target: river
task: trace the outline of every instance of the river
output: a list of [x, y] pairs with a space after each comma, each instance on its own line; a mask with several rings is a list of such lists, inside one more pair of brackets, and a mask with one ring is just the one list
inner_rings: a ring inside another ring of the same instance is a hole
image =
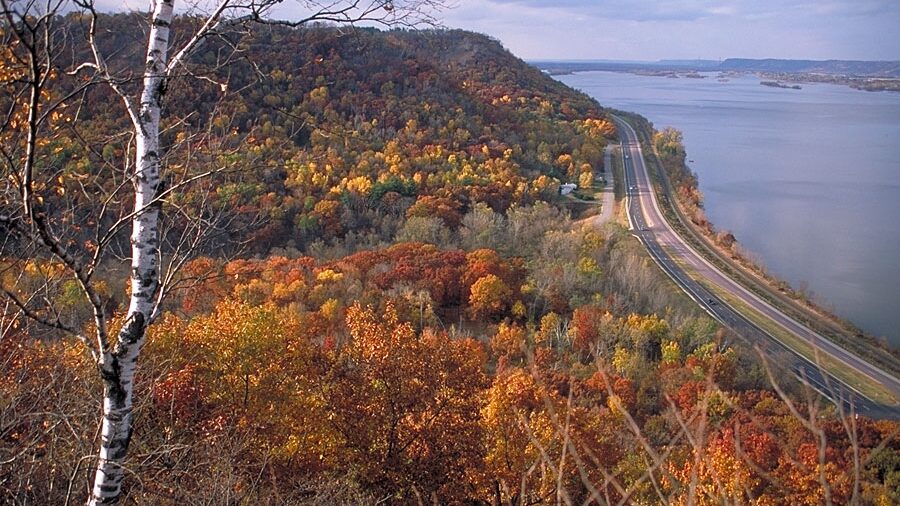
[[886, 339], [896, 347], [900, 347], [900, 93], [872, 93], [831, 84], [805, 84], [798, 90], [762, 86], [756, 76], [731, 77], [723, 83], [714, 73], [703, 79], [654, 77], [612, 72], [583, 72], [555, 78], [596, 98], [604, 106], [640, 113], [654, 123], [657, 130], [670, 125], [682, 131], [691, 168], [698, 174], [708, 218], [720, 229], [731, 230], [743, 246], [775, 275], [812, 294], [815, 300], [869, 333]]

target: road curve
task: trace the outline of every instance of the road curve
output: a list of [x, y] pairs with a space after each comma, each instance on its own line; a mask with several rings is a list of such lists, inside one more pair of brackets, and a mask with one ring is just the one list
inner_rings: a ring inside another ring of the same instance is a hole
[[689, 276], [670, 256], [677, 256], [679, 261], [689, 266], [700, 278], [741, 301], [789, 332], [817, 347], [823, 355], [828, 355], [842, 364], [868, 376], [882, 385], [900, 400], [900, 380], [851, 353], [780, 311], [726, 275], [700, 255], [675, 232], [664, 218], [652, 187], [636, 132], [625, 120], [613, 115], [623, 147], [625, 182], [629, 223], [635, 234], [661, 268], [710, 315], [768, 353], [791, 356], [791, 367], [794, 373], [805, 378], [819, 391], [834, 401], [852, 399], [858, 412], [874, 418], [900, 418], [900, 407], [881, 405], [853, 389], [789, 348], [736, 311], [698, 281]]

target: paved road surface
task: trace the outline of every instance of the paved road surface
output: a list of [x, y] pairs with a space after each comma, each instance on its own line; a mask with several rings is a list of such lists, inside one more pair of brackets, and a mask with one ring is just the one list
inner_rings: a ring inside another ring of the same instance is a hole
[[833, 399], [852, 398], [859, 412], [872, 417], [900, 418], [900, 407], [880, 405], [848, 387], [832, 376], [820, 372], [818, 367], [785, 346], [729, 306], [717, 296], [689, 276], [670, 258], [670, 253], [689, 266], [704, 280], [715, 285], [754, 309], [790, 332], [812, 344], [844, 365], [869, 376], [883, 385], [900, 399], [900, 380], [852, 354], [781, 312], [728, 277], [707, 261], [674, 232], [664, 218], [652, 188], [636, 133], [623, 119], [614, 116], [623, 144], [627, 204], [630, 223], [635, 233], [662, 269], [686, 292], [713, 317], [768, 353], [791, 356], [793, 373], [804, 376], [821, 392]]

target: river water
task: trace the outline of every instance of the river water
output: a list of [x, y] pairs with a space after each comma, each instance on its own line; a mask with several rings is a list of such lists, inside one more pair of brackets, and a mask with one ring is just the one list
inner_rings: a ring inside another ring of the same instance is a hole
[[762, 86], [756, 76], [733, 77], [722, 83], [714, 73], [703, 79], [653, 77], [611, 72], [583, 72], [556, 78], [594, 97], [605, 106], [639, 113], [653, 122], [657, 130], [670, 125], [682, 130], [691, 168], [698, 174], [707, 215], [717, 228], [731, 230], [743, 246], [775, 275], [812, 293], [816, 301], [873, 335], [883, 337], [900, 348], [900, 93], [872, 93], [830, 84], [804, 84], [801, 91]]

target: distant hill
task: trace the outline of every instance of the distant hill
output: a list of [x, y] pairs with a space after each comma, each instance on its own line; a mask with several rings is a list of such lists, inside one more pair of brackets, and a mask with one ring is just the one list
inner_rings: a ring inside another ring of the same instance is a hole
[[900, 77], [900, 61], [864, 61], [842, 60], [821, 60], [752, 59], [730, 58], [723, 61], [717, 70], [734, 71], [740, 71], [794, 73], [817, 73], [866, 77]]
[[720, 64], [719, 60], [689, 59], [688, 60], [674, 59], [665, 59], [658, 62], [660, 65], [678, 67], [684, 67], [696, 70], [710, 68], [717, 68]]
[[709, 60], [662, 60], [650, 62], [618, 61], [533, 61], [532, 64], [545, 71], [556, 74], [596, 70], [629, 71], [641, 70], [716, 71], [729, 71], [808, 74], [825, 74], [838, 76], [891, 78], [900, 78], [900, 61], [811, 60], [729, 58], [721, 61]]

